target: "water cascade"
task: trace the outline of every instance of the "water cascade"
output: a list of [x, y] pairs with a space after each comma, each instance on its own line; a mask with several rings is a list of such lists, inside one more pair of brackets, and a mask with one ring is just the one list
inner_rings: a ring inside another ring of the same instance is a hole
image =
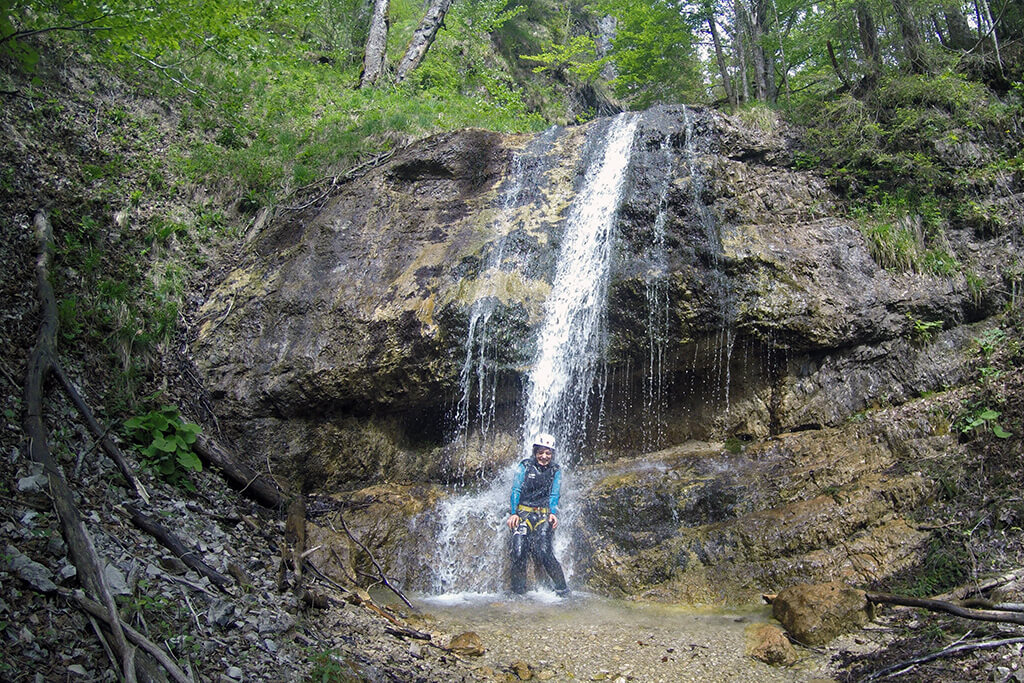
[[[733, 323], [735, 316], [734, 306], [728, 293], [729, 289], [725, 274], [720, 270], [721, 254], [721, 235], [719, 223], [705, 202], [706, 180], [697, 160], [704, 151], [700, 145], [704, 140], [696, 133], [694, 114], [688, 109], [684, 109], [685, 135], [684, 150], [689, 176], [690, 195], [689, 208], [691, 215], [695, 216], [706, 246], [710, 267], [708, 271], [713, 289], [712, 296], [718, 307], [719, 331], [710, 339], [706, 340], [704, 350], [699, 341], [694, 344], [694, 376], [704, 377], [712, 386], [705, 386], [701, 392], [709, 406], [722, 406], [726, 415], [729, 411], [732, 355], [735, 342]], [[711, 367], [704, 370], [698, 367], [698, 359], [702, 354], [705, 364], [711, 363]]]
[[653, 224], [653, 233], [650, 245], [650, 269], [645, 280], [645, 294], [647, 310], [647, 354], [645, 360], [643, 388], [643, 434], [642, 445], [645, 450], [653, 450], [663, 445], [664, 431], [664, 414], [668, 388], [668, 379], [666, 371], [666, 355], [669, 336], [669, 316], [668, 267], [666, 249], [666, 219], [668, 190], [671, 183], [673, 170], [670, 135], [661, 141], [660, 154], [664, 169], [660, 177], [660, 186], [658, 190], [658, 211]]
[[[554, 278], [537, 339], [537, 350], [526, 384], [522, 441], [526, 450], [531, 436], [539, 431], [549, 431], [559, 438], [559, 460], [565, 465], [578, 456], [577, 439], [583, 434], [594, 385], [595, 370], [603, 352], [603, 327], [615, 221], [639, 116], [625, 113], [610, 121], [599, 150], [569, 211], [564, 230]], [[504, 524], [515, 463], [509, 463], [487, 487], [474, 493], [452, 497], [439, 504], [433, 515], [438, 528], [435, 558], [431, 564], [434, 573], [432, 591], [438, 594], [457, 592], [497, 592], [503, 590], [508, 535]], [[569, 540], [564, 532], [557, 537], [561, 552]], [[570, 515], [563, 517], [564, 527], [571, 527], [571, 500], [567, 500]], [[482, 315], [469, 325], [473, 335]], [[473, 340], [468, 341], [468, 356], [471, 363]]]
[[538, 339], [538, 351], [530, 372], [526, 392], [526, 409], [522, 435], [524, 445], [535, 434], [542, 431], [554, 434], [562, 445], [559, 456], [563, 463], [577, 455], [573, 450], [587, 422], [596, 369], [601, 358], [607, 287], [611, 264], [613, 228], [639, 117], [635, 115], [620, 115], [612, 123], [607, 135], [603, 155], [596, 167], [589, 170], [585, 184], [570, 210], [550, 296], [545, 307], [545, 315]]
[[[533, 195], [551, 164], [550, 149], [560, 129], [553, 126], [536, 138], [522, 151], [513, 156], [510, 171], [499, 195], [498, 213], [491, 228], [496, 238], [477, 279], [468, 316], [468, 329], [464, 345], [464, 357], [459, 376], [459, 396], [451, 417], [452, 434], [450, 440], [455, 451], [461, 451], [461, 457], [454, 458], [455, 472], [450, 473], [453, 479], [461, 481], [465, 474], [465, 460], [470, 448], [486, 448], [493, 431], [496, 416], [500, 361], [497, 352], [500, 324], [492, 318], [500, 303], [500, 285], [502, 270], [522, 269], [521, 254], [507, 254], [509, 238], [517, 210], [525, 199]], [[470, 439], [472, 432], [479, 437], [475, 442]]]

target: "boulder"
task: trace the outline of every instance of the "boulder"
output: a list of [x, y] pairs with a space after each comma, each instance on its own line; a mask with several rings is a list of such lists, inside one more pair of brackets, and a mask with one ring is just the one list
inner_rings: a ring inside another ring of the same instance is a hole
[[797, 642], [809, 646], [824, 645], [839, 635], [852, 631], [868, 623], [873, 617], [873, 611], [864, 591], [853, 588], [840, 582], [831, 582], [822, 584], [798, 584], [781, 591], [773, 601], [773, 615]]
[[796, 662], [798, 658], [796, 651], [781, 628], [772, 624], [752, 624], [746, 628], [746, 649], [747, 655], [771, 665], [790, 666]]
[[483, 656], [486, 650], [480, 637], [474, 632], [470, 631], [457, 635], [453, 637], [447, 649], [452, 652], [460, 656], [469, 657], [478, 657]]

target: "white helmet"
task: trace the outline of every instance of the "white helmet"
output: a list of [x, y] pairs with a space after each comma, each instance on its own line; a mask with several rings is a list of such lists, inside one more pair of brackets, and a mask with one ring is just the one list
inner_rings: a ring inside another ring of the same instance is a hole
[[534, 448], [541, 447], [548, 448], [554, 451], [555, 449], [555, 438], [553, 435], [546, 433], [540, 433], [535, 436], [533, 443]]

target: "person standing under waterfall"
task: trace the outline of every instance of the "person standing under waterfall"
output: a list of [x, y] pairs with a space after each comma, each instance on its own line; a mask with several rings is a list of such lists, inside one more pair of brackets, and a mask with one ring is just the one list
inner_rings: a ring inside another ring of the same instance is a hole
[[534, 557], [545, 569], [559, 595], [565, 595], [569, 592], [562, 568], [553, 551], [553, 533], [558, 524], [557, 512], [560, 493], [561, 473], [559, 465], [553, 462], [555, 451], [555, 438], [549, 434], [539, 434], [534, 438], [532, 456], [521, 461], [517, 468], [511, 492], [510, 505], [511, 514], [506, 523], [513, 533], [511, 541], [511, 587], [513, 592], [519, 594], [525, 593], [527, 565], [530, 556]]

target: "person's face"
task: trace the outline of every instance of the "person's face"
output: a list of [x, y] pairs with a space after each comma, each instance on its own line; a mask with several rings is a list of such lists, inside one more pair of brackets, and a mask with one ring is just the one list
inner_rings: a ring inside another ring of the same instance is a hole
[[535, 456], [539, 465], [544, 466], [549, 465], [555, 452], [549, 448], [541, 447], [536, 449]]

